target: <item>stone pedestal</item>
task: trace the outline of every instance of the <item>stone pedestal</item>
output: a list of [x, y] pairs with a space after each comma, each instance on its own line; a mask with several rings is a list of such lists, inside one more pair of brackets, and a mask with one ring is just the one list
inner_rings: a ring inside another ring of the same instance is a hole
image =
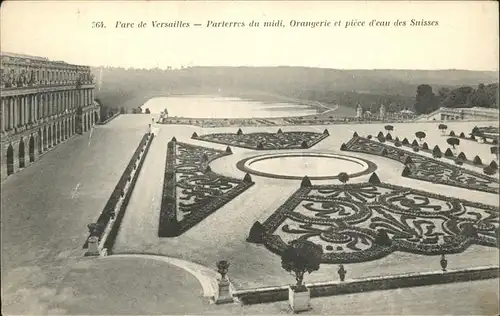
[[218, 282], [218, 287], [216, 290], [215, 297], [214, 299], [216, 304], [230, 303], [234, 302], [233, 298], [230, 292], [230, 282], [229, 282], [226, 278], [222, 279]]
[[100, 252], [98, 248], [99, 240], [99, 238], [95, 236], [93, 236], [88, 239], [88, 246], [87, 251], [85, 254], [85, 256], [99, 256], [100, 254]]
[[310, 302], [310, 292], [308, 289], [304, 291], [296, 291], [293, 287], [289, 287], [289, 303], [291, 308], [294, 313], [296, 313], [309, 310], [311, 309]]

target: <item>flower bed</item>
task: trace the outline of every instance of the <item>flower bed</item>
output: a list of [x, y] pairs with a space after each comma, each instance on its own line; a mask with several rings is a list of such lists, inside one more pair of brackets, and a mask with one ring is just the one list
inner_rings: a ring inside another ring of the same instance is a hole
[[[341, 147], [342, 150], [372, 154], [389, 158], [404, 163], [406, 158], [410, 156], [413, 163], [408, 165], [402, 175], [410, 178], [474, 190], [498, 194], [499, 188], [499, 182], [498, 178], [491, 177], [483, 174], [452, 165], [445, 162], [423, 156], [412, 152], [361, 137], [353, 137], [349, 142]], [[387, 154], [381, 155], [382, 150]]]
[[[320, 244], [326, 249], [321, 262], [330, 264], [351, 263], [375, 260], [386, 256], [395, 251], [401, 251], [424, 255], [434, 255], [458, 253], [463, 251], [473, 244], [498, 248], [499, 222], [500, 211], [498, 207], [468, 201], [404, 187], [374, 182], [344, 185], [320, 185], [302, 186], [262, 224], [263, 229], [258, 236], [251, 236], [248, 241], [262, 243], [271, 251], [280, 255], [288, 244], [283, 240], [291, 240], [299, 238], [311, 239]], [[380, 231], [385, 231], [390, 237], [389, 244], [377, 244], [376, 239]]]
[[243, 192], [254, 184], [249, 174], [242, 180], [222, 176], [212, 172], [209, 166], [209, 161], [231, 154], [230, 148], [223, 151], [177, 142], [174, 138], [168, 145], [161, 207], [158, 233], [159, 237], [171, 237], [178, 236], [192, 227]]
[[256, 150], [268, 150], [291, 149], [304, 149], [311, 148], [322, 140], [330, 135], [326, 129], [324, 133], [304, 132], [282, 132], [280, 128], [277, 133], [268, 133], [264, 132], [260, 133], [253, 133], [245, 134], [239, 129], [236, 134], [226, 133], [222, 133], [208, 134], [195, 137], [193, 136], [194, 139], [204, 141], [221, 144]]
[[[109, 223], [114, 218], [117, 205], [120, 200], [125, 194], [124, 190], [126, 187], [128, 182], [132, 180], [130, 176], [133, 170], [136, 169], [136, 176], [140, 172], [137, 165], [139, 161], [139, 167], [142, 166], [142, 161], [146, 154], [153, 139], [153, 135], [145, 134], [142, 138], [117, 184], [96, 222], [97, 229], [91, 235], [99, 237], [99, 242], [100, 242]], [[128, 199], [126, 203], [122, 203], [123, 210], [127, 207]], [[88, 237], [83, 247], [87, 249], [88, 241]], [[133, 189], [132, 183], [129, 186], [130, 193]]]

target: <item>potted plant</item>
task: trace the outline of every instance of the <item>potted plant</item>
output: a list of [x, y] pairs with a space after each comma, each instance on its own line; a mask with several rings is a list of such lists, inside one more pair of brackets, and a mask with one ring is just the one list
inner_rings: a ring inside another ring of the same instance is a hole
[[304, 239], [299, 239], [290, 242], [287, 247], [283, 252], [281, 256], [281, 262], [283, 269], [295, 275], [296, 281], [295, 285], [289, 287], [289, 302], [291, 309], [295, 312], [305, 311], [310, 309], [310, 293], [306, 286], [303, 283], [304, 274], [319, 270], [323, 251], [321, 246]]

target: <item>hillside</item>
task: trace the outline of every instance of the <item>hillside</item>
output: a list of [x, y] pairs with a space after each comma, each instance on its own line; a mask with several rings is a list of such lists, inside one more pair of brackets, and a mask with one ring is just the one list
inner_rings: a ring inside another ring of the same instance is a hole
[[[388, 104], [394, 109], [413, 108], [417, 87], [422, 84], [429, 84], [435, 92], [442, 88], [455, 89], [461, 86], [477, 87], [479, 83], [489, 84], [498, 82], [497, 73], [493, 72], [454, 70], [425, 71], [421, 70], [348, 70], [295, 67], [192, 67], [176, 70], [107, 68], [103, 68], [101, 86], [96, 96], [106, 105], [129, 108], [137, 107], [152, 96], [169, 94], [219, 94], [264, 100], [288, 99], [316, 101], [328, 104], [339, 104], [354, 108], [359, 102], [365, 107], [375, 110], [381, 102]], [[92, 68], [93, 72], [98, 79], [100, 68]]]

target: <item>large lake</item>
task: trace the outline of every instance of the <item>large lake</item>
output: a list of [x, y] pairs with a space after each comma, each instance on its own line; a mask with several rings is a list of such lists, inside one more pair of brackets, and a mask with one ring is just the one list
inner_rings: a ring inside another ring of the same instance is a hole
[[170, 117], [211, 118], [248, 118], [257, 117], [262, 118], [292, 116], [303, 116], [315, 114], [317, 113], [315, 109], [308, 106], [289, 103], [279, 103], [252, 101], [229, 97], [205, 96], [172, 96], [170, 97], [158, 97], [150, 99], [142, 106], [144, 111], [148, 107], [151, 113], [160, 113], [166, 108]]

